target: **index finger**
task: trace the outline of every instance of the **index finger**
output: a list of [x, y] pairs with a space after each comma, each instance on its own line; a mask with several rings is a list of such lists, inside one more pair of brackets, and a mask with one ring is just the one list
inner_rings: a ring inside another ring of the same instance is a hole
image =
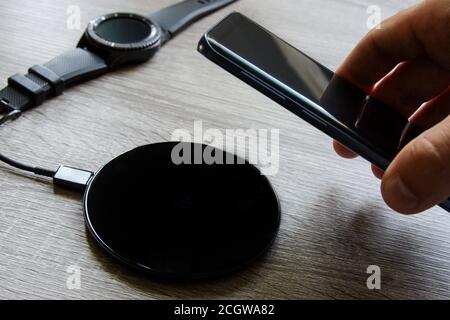
[[450, 0], [428, 0], [401, 12], [383, 22], [380, 28], [371, 30], [354, 49], [338, 69], [336, 73], [359, 87], [370, 94], [374, 85], [381, 80], [400, 63], [426, 54], [443, 67], [450, 70], [450, 62], [448, 58], [448, 50], [450, 46], [446, 29], [448, 28], [448, 14], [450, 7]]

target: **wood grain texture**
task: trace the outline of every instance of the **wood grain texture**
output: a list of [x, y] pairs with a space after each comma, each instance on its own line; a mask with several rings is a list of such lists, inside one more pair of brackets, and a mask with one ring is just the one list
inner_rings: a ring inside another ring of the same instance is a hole
[[[269, 254], [248, 269], [227, 278], [198, 284], [169, 284], [143, 277], [111, 261], [90, 238], [84, 226], [81, 198], [73, 194], [54, 191], [51, 183], [0, 165], [0, 298], [92, 299], [245, 298], [255, 299], [398, 298], [450, 299], [450, 217], [438, 207], [418, 216], [406, 217], [393, 213], [383, 202], [379, 193], [379, 182], [371, 175], [368, 164], [360, 159], [349, 161], [341, 159], [332, 152], [331, 139], [208, 61], [196, 52], [196, 44], [203, 32], [233, 9], [251, 17], [334, 70], [366, 31], [367, 7], [372, 4], [380, 5], [384, 18], [415, 2], [410, 0], [282, 0], [242, 0], [237, 3], [196, 23], [166, 46], [148, 63], [116, 72], [69, 90], [63, 95], [25, 114], [22, 118], [1, 128], [1, 152], [26, 162], [49, 167], [64, 164], [95, 170], [115, 156], [136, 146], [170, 139], [171, 133], [178, 128], [192, 129], [194, 120], [202, 120], [205, 128], [280, 128], [280, 171], [270, 178], [282, 202], [282, 222], [278, 237]], [[177, 1], [118, 0], [0, 1], [0, 78], [4, 82], [11, 75], [48, 60], [76, 44], [83, 30], [66, 29], [67, 9], [70, 4], [81, 7], [82, 29], [92, 17], [113, 11], [151, 12]], [[366, 268], [373, 264], [380, 266], [382, 273], [382, 290], [370, 292], [366, 287]], [[66, 288], [67, 266], [81, 266], [81, 290], [70, 290]]]

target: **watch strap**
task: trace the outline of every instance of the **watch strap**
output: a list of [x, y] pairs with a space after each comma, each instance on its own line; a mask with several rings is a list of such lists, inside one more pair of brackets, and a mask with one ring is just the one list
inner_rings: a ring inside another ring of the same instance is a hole
[[237, 0], [186, 0], [168, 7], [149, 15], [148, 17], [155, 22], [165, 31], [171, 36], [175, 35], [190, 24], [195, 21], [208, 14], [232, 3]]
[[23, 75], [19, 74], [14, 75], [8, 79], [8, 86], [0, 90], [0, 124], [6, 121], [10, 118], [16, 117], [23, 111], [39, 105], [46, 100], [63, 92], [65, 88], [77, 83], [99, 75], [105, 73], [108, 67], [103, 59], [93, 53], [81, 48], [76, 48], [68, 51], [42, 65], [36, 65], [30, 68], [27, 74]]

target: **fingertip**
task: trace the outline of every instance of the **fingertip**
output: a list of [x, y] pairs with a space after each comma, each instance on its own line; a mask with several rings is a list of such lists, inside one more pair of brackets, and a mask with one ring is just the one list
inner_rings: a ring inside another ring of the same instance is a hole
[[396, 174], [385, 175], [382, 181], [381, 188], [381, 193], [383, 198], [385, 202], [390, 208], [399, 213], [408, 215], [415, 214], [422, 211], [418, 209], [419, 205], [419, 201], [417, 197], [406, 184], [399, 174], [395, 173]]
[[352, 159], [358, 157], [358, 155], [349, 149], [338, 142], [334, 140], [333, 142], [333, 146], [336, 153], [340, 156], [347, 159]]
[[384, 171], [380, 169], [377, 166], [373, 165], [371, 166], [372, 170], [372, 171], [375, 177], [381, 180], [382, 179], [384, 175]]

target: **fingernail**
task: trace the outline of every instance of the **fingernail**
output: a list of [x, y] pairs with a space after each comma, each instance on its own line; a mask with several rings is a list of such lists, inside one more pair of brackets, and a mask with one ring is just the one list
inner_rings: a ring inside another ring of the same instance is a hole
[[[407, 186], [403, 180], [398, 174], [394, 174], [385, 181], [383, 187], [383, 192], [385, 196], [389, 198], [391, 204], [397, 209], [411, 210], [416, 208], [419, 204], [419, 200], [412, 190]], [[399, 205], [393, 205], [394, 203]]]

